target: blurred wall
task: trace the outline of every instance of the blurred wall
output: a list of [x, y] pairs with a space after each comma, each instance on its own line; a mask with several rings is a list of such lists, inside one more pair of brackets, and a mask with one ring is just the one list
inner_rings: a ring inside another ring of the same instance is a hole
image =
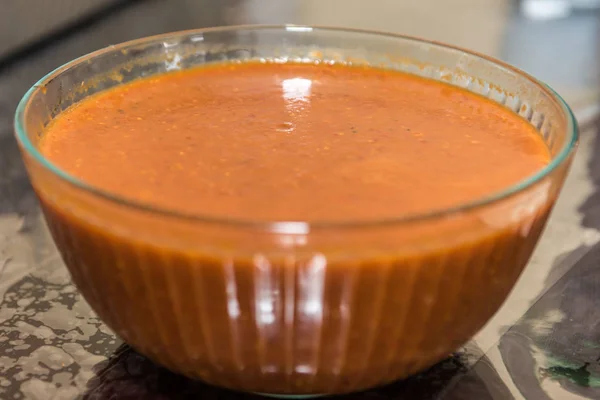
[[338, 26], [381, 30], [418, 36], [451, 43], [489, 54], [498, 54], [501, 48], [507, 22], [513, 9], [511, 0], [330, 0], [288, 0], [284, 1], [262, 0], [242, 0], [236, 5], [241, 8], [241, 12], [231, 15], [230, 23], [289, 23]]
[[121, 0], [0, 0], [0, 57], [62, 26], [85, 15], [95, 12], [104, 7], [114, 4]]

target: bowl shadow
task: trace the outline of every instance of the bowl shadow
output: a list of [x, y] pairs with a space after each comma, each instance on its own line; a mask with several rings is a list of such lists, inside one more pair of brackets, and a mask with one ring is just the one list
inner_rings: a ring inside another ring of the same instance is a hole
[[[239, 393], [216, 387], [176, 374], [154, 363], [125, 344], [122, 344], [109, 359], [96, 365], [94, 369], [95, 376], [87, 383], [87, 392], [82, 396], [82, 400], [99, 400], [103, 399], [120, 400], [140, 399], [155, 400], [187, 399], [220, 400], [236, 399], [243, 400], [264, 399], [265, 397], [252, 394]], [[508, 399], [512, 397], [500, 378], [480, 350], [475, 345], [467, 345], [465, 348], [427, 370], [410, 378], [364, 392], [334, 397], [340, 400], [350, 399], [355, 400], [378, 399], [453, 400], [464, 399], [491, 400], [499, 398]]]

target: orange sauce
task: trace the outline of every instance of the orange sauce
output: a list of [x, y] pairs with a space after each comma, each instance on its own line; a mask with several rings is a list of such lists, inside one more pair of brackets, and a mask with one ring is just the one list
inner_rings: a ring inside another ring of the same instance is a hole
[[547, 147], [531, 125], [499, 105], [468, 92], [403, 73], [356, 67], [248, 63], [198, 69], [146, 79], [94, 96], [65, 113], [49, 128], [41, 147], [45, 155], [60, 167], [84, 181], [109, 192], [168, 209], [213, 216], [248, 219], [283, 220], [355, 220], [405, 216], [458, 205], [503, 190], [541, 169], [549, 160]]
[[[128, 207], [85, 192], [41, 170], [33, 182], [55, 240], [78, 288], [104, 321], [136, 349], [173, 370], [233, 389], [280, 394], [343, 393], [383, 384], [426, 368], [463, 344], [490, 318], [506, 297], [529, 258], [559, 188], [547, 182], [509, 198], [467, 212], [410, 223], [319, 229], [306, 223], [281, 231], [184, 219]], [[220, 65], [140, 79], [90, 97], [55, 118], [39, 144], [44, 155], [64, 171], [104, 191], [151, 206], [190, 214], [236, 219], [335, 222], [398, 218], [470, 202], [500, 191], [536, 173], [549, 162], [549, 151], [533, 127], [509, 110], [477, 95], [440, 83], [397, 72], [345, 66], [249, 63]]]

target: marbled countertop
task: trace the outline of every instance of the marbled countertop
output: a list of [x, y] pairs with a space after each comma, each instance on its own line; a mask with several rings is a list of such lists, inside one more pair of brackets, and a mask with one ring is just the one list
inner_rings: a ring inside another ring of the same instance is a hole
[[14, 62], [0, 64], [0, 399], [124, 399], [251, 398], [204, 386], [164, 370], [127, 348], [100, 322], [75, 289], [52, 243], [21, 164], [12, 133], [12, 116], [18, 100], [33, 82], [58, 65], [105, 45], [152, 34], [196, 27], [248, 22], [285, 22], [349, 26], [401, 32], [451, 42], [508, 60], [552, 84], [574, 108], [582, 124], [582, 143], [564, 191], [534, 257], [502, 309], [465, 349], [421, 375], [372, 392], [348, 398], [483, 399], [565, 399], [600, 398], [600, 306], [600, 276], [595, 272], [600, 258], [600, 148], [595, 120], [600, 73], [599, 18], [593, 13], [574, 15], [564, 20], [531, 23], [517, 16], [509, 0], [421, 0], [371, 0], [367, 9], [357, 0], [267, 2], [263, 0], [231, 0], [215, 3], [208, 0], [139, 1]]

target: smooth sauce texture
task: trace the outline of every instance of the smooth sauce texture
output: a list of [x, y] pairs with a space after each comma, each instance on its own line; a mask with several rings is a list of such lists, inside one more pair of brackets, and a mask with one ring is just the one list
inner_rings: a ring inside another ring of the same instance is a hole
[[454, 206], [497, 192], [537, 172], [549, 162], [549, 151], [532, 126], [500, 105], [448, 85], [397, 72], [346, 66], [244, 63], [214, 66], [145, 79], [93, 96], [59, 116], [48, 129], [41, 145], [42, 152], [56, 165], [84, 181], [112, 193], [153, 205], [183, 212], [235, 218], [297, 220], [353, 220], [396, 217]]

